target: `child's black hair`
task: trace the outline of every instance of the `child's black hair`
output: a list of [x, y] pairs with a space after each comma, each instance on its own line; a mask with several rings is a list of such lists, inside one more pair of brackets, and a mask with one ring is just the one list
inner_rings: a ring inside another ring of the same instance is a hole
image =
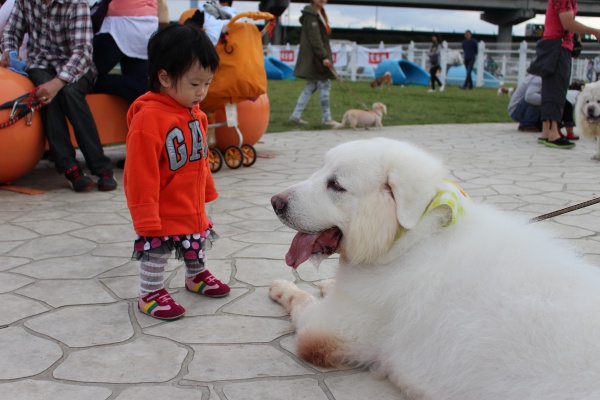
[[172, 24], [158, 31], [150, 38], [148, 46], [148, 60], [149, 90], [159, 93], [161, 86], [158, 76], [160, 70], [165, 70], [173, 82], [178, 82], [196, 61], [204, 68], [209, 70], [213, 73], [217, 70], [219, 63], [219, 57], [214, 46], [206, 34], [194, 24]]

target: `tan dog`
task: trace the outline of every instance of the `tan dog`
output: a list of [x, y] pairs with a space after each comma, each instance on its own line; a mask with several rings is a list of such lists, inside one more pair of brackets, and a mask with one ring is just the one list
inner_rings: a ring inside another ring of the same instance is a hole
[[497, 95], [499, 96], [503, 95], [507, 95], [510, 98], [514, 92], [514, 88], [512, 87], [510, 87], [506, 88], [501, 86], [501, 87], [498, 88]]
[[372, 81], [371, 80], [370, 86], [373, 88], [379, 87], [381, 89], [385, 86], [390, 89], [393, 84], [393, 79], [391, 74], [389, 71], [384, 73], [384, 74]]
[[596, 138], [597, 142], [597, 150], [596, 154], [592, 156], [592, 159], [600, 161], [600, 82], [594, 82], [585, 85], [577, 97], [575, 109], [576, 120], [576, 124], [580, 129], [581, 133], [586, 137], [591, 138]]
[[353, 109], [346, 111], [340, 124], [333, 129], [343, 128], [348, 122], [353, 130], [356, 130], [356, 126], [363, 126], [367, 131], [370, 126], [375, 126], [379, 128], [383, 128], [382, 121], [382, 116], [387, 114], [387, 107], [383, 103], [377, 102], [372, 105], [372, 111], [365, 110]]

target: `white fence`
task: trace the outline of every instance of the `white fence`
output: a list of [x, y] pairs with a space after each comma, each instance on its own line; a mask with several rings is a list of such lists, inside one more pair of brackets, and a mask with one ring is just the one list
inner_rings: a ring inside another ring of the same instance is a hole
[[[344, 41], [332, 41], [332, 50], [334, 54], [334, 64], [337, 71], [340, 75], [353, 81], [360, 79], [374, 79], [377, 66], [383, 59], [405, 59], [415, 63], [428, 70], [428, 61], [429, 43], [417, 43], [411, 42], [407, 45], [398, 44], [358, 45], [354, 42]], [[475, 65], [476, 75], [475, 85], [479, 87], [484, 86], [486, 79], [495, 79], [501, 84], [515, 86], [526, 76], [526, 69], [535, 54], [535, 44], [526, 42], [516, 43], [496, 43], [488, 44], [479, 40], [479, 50]], [[573, 59], [572, 74], [572, 81], [590, 82], [596, 80], [596, 74], [590, 70], [593, 59], [600, 54], [600, 50], [588, 49], [584, 46], [584, 50], [579, 58]], [[439, 76], [440, 80], [445, 83], [447, 71], [453, 66], [462, 65], [462, 48], [460, 43], [448, 43], [444, 41], [442, 45], [441, 56], [441, 62], [442, 70]], [[265, 50], [265, 55], [275, 58], [291, 66], [295, 65], [298, 47], [289, 45], [277, 46], [268, 44]], [[490, 73], [492, 78], [483, 71]]]

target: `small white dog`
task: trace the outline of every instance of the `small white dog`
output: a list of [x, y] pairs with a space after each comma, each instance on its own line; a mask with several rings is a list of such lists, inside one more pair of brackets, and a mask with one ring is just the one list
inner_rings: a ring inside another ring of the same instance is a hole
[[372, 110], [368, 111], [369, 110], [350, 109], [344, 113], [341, 123], [333, 129], [344, 128], [348, 123], [352, 129], [355, 130], [357, 126], [363, 126], [366, 130], [371, 126], [375, 126], [379, 128], [383, 128], [382, 121], [382, 117], [387, 114], [387, 108], [385, 104], [378, 102], [372, 104]]
[[407, 398], [425, 400], [600, 400], [600, 270], [568, 250], [541, 227], [505, 213], [470, 201], [457, 186], [443, 180], [448, 173], [439, 160], [414, 146], [389, 139], [379, 138], [342, 144], [327, 152], [323, 166], [305, 181], [292, 186], [272, 198], [273, 209], [284, 224], [298, 232], [286, 257], [287, 264], [295, 268], [316, 253], [341, 255], [335, 282], [322, 286], [325, 296], [319, 300], [287, 280], [274, 281], [269, 296], [288, 310], [297, 331], [296, 344], [299, 357], [321, 366], [361, 365], [389, 378]]
[[594, 82], [585, 85], [577, 97], [575, 109], [576, 121], [576, 125], [580, 128], [581, 132], [585, 137], [596, 138], [597, 144], [597, 152], [591, 159], [600, 160], [600, 82]]

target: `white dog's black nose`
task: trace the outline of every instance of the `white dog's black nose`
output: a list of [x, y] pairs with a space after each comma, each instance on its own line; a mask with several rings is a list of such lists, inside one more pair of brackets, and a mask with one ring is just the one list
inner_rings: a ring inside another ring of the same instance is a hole
[[271, 199], [271, 203], [274, 210], [277, 215], [281, 215], [285, 213], [287, 209], [287, 200], [285, 196], [281, 194], [276, 194], [278, 195], [274, 195]]

